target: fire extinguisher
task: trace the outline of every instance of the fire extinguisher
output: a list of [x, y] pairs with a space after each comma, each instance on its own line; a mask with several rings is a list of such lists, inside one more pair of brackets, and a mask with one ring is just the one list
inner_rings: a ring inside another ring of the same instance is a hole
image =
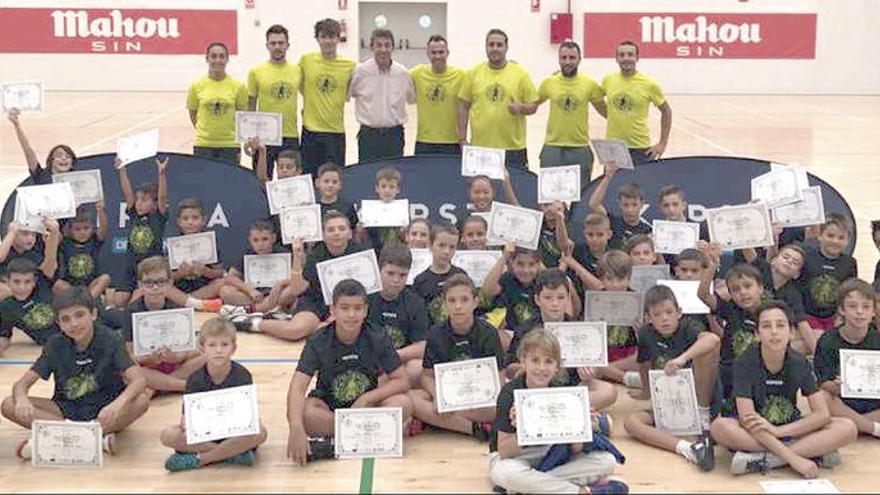
[[343, 43], [347, 42], [347, 27], [346, 20], [342, 18], [339, 22], [339, 42]]

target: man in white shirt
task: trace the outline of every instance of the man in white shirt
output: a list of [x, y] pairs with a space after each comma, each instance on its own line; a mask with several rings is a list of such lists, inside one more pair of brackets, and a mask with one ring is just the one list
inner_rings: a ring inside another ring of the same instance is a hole
[[406, 120], [406, 104], [415, 102], [415, 93], [411, 77], [403, 65], [393, 61], [391, 57], [394, 46], [394, 38], [392, 32], [386, 29], [376, 29], [371, 33], [370, 45], [373, 57], [358, 64], [354, 69], [349, 90], [349, 98], [355, 98], [356, 117], [361, 126], [358, 135], [359, 157], [360, 162], [382, 158], [403, 156], [404, 140], [403, 124]]

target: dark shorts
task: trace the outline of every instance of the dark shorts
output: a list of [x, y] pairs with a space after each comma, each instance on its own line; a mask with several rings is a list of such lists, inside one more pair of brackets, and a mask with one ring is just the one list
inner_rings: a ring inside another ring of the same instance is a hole
[[[269, 180], [272, 180], [274, 176], [274, 169], [278, 154], [283, 150], [299, 150], [300, 146], [298, 137], [283, 137], [281, 146], [267, 146], [267, 176]], [[257, 152], [252, 158], [252, 166], [255, 173], [259, 157]]]
[[346, 146], [344, 133], [316, 132], [310, 131], [303, 126], [300, 143], [300, 149], [302, 156], [302, 164], [303, 174], [315, 174], [319, 166], [325, 163], [330, 162], [337, 164], [341, 167], [345, 165], [345, 150]]
[[457, 143], [448, 144], [438, 143], [432, 143], [418, 142], [415, 143], [415, 148], [414, 155], [430, 154], [453, 155], [461, 155], [461, 145]]
[[862, 415], [880, 410], [880, 400], [872, 399], [862, 399], [842, 398], [841, 400], [850, 408]]
[[509, 168], [517, 168], [527, 170], [528, 168], [527, 149], [518, 150], [505, 150], [505, 165]]
[[544, 145], [540, 154], [540, 163], [541, 167], [567, 166], [567, 165], [580, 164], [585, 181], [581, 182], [585, 184], [590, 180], [594, 158], [591, 148], [589, 146], [579, 147]]
[[199, 157], [217, 160], [224, 161], [238, 165], [240, 164], [241, 152], [240, 147], [231, 147], [227, 148], [223, 147], [216, 147], [194, 146], [193, 149], [193, 155]]
[[649, 163], [653, 161], [647, 154], [649, 148], [630, 148], [629, 151], [634, 165]]
[[403, 126], [398, 126], [383, 128], [377, 128], [361, 125], [358, 134], [358, 140], [359, 162], [363, 162], [387, 158], [395, 158], [403, 155], [404, 143], [404, 133]]
[[58, 398], [53, 398], [53, 402], [58, 406], [62, 413], [64, 419], [75, 421], [91, 421], [96, 419], [100, 410], [112, 402], [119, 394], [110, 397], [106, 397], [96, 403], [80, 401], [74, 401]]
[[174, 286], [183, 292], [189, 294], [206, 286], [210, 283], [210, 280], [203, 277], [196, 277], [194, 278], [188, 278], [180, 279], [174, 282]]
[[321, 301], [316, 301], [307, 296], [300, 296], [298, 299], [292, 311], [293, 316], [301, 312], [310, 312], [314, 314], [322, 321], [330, 316], [328, 307]]
[[325, 403], [329, 407], [331, 411], [335, 411], [336, 408], [333, 401], [330, 398], [327, 393], [316, 388], [309, 393], [307, 397], [316, 399], [321, 401]]

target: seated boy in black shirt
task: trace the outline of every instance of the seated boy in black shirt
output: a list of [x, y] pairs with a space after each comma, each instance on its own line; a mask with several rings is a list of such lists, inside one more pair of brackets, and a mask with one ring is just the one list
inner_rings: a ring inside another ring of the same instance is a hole
[[[277, 282], [271, 287], [253, 287], [245, 282], [244, 265], [244, 257], [240, 263], [230, 268], [228, 273], [224, 280], [225, 284], [220, 290], [219, 294], [225, 305], [221, 310], [221, 314], [225, 316], [240, 313], [266, 313], [278, 307], [287, 307], [297, 298], [288, 291], [290, 279], [286, 278]], [[257, 220], [250, 225], [247, 242], [249, 246], [243, 256], [254, 255], [264, 255], [290, 252], [277, 243], [277, 231], [271, 222], [266, 220]], [[280, 164], [284, 162], [279, 159], [279, 172]]]
[[453, 259], [459, 239], [459, 232], [455, 226], [444, 222], [432, 226], [430, 232], [430, 249], [432, 256], [432, 264], [424, 271], [415, 277], [413, 288], [423, 299], [427, 307], [429, 322], [432, 326], [445, 321], [447, 316], [443, 299], [444, 284], [452, 275], [465, 273], [462, 269], [452, 264]]
[[48, 339], [59, 332], [52, 306], [52, 296], [50, 287], [43, 277], [38, 274], [38, 267], [30, 260], [26, 258], [18, 258], [11, 261], [7, 267], [7, 274], [11, 295], [0, 302], [0, 353], [8, 347], [14, 327], [20, 329], [39, 345], [45, 345]]
[[23, 229], [14, 221], [8, 224], [6, 234], [0, 242], [0, 300], [4, 299], [10, 295], [9, 287], [6, 282], [7, 266], [13, 259], [24, 258], [29, 259], [37, 266], [47, 280], [51, 280], [55, 277], [58, 266], [58, 262], [56, 254], [61, 240], [60, 235], [52, 236], [52, 232], [58, 232], [59, 226], [55, 219], [45, 218], [44, 223], [47, 233], [45, 240], [37, 233]]
[[98, 254], [107, 235], [108, 227], [108, 221], [105, 213], [103, 200], [95, 203], [96, 218], [94, 222], [91, 216], [82, 206], [77, 209], [77, 215], [65, 224], [65, 235], [61, 241], [58, 254], [59, 260], [58, 280], [54, 284], [53, 290], [57, 292], [71, 286], [79, 285], [88, 287], [91, 295], [96, 298], [101, 296], [110, 285], [111, 279], [109, 274], [100, 272], [98, 261]]

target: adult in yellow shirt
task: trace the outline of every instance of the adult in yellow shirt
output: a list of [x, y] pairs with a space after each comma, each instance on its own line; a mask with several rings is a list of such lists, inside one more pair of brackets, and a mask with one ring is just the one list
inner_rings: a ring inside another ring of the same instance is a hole
[[[282, 114], [282, 144], [278, 146], [272, 145], [266, 146], [267, 175], [270, 180], [273, 176], [274, 166], [279, 152], [286, 149], [299, 150], [299, 140], [297, 118], [298, 94], [301, 78], [301, 72], [299, 66], [286, 60], [286, 55], [290, 45], [288, 30], [282, 25], [274, 24], [266, 32], [266, 47], [270, 56], [269, 60], [251, 69], [248, 74], [248, 105], [250, 110], [256, 110], [261, 112], [278, 113]], [[246, 145], [245, 149], [248, 154], [253, 156], [253, 168], [256, 172], [259, 150], [250, 150]]]
[[464, 74], [462, 69], [447, 65], [449, 52], [447, 39], [436, 33], [427, 40], [427, 56], [430, 63], [417, 65], [410, 72], [415, 88], [418, 119], [418, 128], [414, 154], [438, 154], [461, 155], [461, 147], [458, 137], [457, 120], [458, 102], [457, 97]]
[[[672, 111], [658, 83], [635, 70], [638, 59], [638, 47], [633, 41], [623, 41], [617, 47], [616, 59], [621, 72], [608, 74], [603, 78], [602, 87], [605, 92], [608, 110], [606, 138], [623, 140], [629, 148], [634, 163], [641, 163], [661, 158], [667, 146], [672, 123]], [[661, 137], [658, 143], [651, 146], [647, 121], [649, 106], [652, 102], [661, 112]]]
[[239, 165], [241, 149], [235, 139], [235, 112], [248, 109], [247, 89], [242, 83], [227, 75], [226, 71], [229, 55], [227, 46], [220, 42], [213, 42], [206, 48], [206, 58], [209, 68], [208, 75], [195, 80], [189, 88], [186, 103], [190, 118], [196, 132], [196, 138], [192, 153], [196, 156], [226, 161]]
[[340, 27], [338, 21], [327, 18], [316, 23], [314, 30], [316, 39], [320, 47], [320, 52], [304, 54], [299, 61], [302, 76], [300, 89], [303, 99], [301, 149], [304, 173], [315, 174], [320, 165], [331, 162], [341, 166], [345, 166], [345, 149], [344, 106], [347, 99], [348, 87], [356, 62], [337, 55]]
[[547, 124], [545, 140], [540, 156], [541, 167], [580, 164], [586, 180], [590, 179], [594, 157], [590, 147], [588, 119], [589, 115], [588, 105], [592, 104], [598, 113], [605, 118], [607, 111], [602, 88], [589, 76], [578, 74], [578, 69], [581, 59], [580, 45], [573, 41], [565, 41], [560, 46], [558, 52], [559, 71], [543, 80], [538, 90], [539, 98], [536, 107], [546, 101], [550, 100], [550, 110]]
[[508, 37], [501, 29], [491, 29], [486, 36], [486, 52], [488, 61], [472, 68], [463, 79], [459, 93], [458, 128], [460, 144], [467, 144], [467, 129], [469, 121], [471, 125], [471, 144], [478, 146], [506, 149], [506, 166], [527, 168], [527, 156], [525, 136], [525, 116], [534, 113], [537, 93], [526, 70], [518, 64], [507, 60]]

